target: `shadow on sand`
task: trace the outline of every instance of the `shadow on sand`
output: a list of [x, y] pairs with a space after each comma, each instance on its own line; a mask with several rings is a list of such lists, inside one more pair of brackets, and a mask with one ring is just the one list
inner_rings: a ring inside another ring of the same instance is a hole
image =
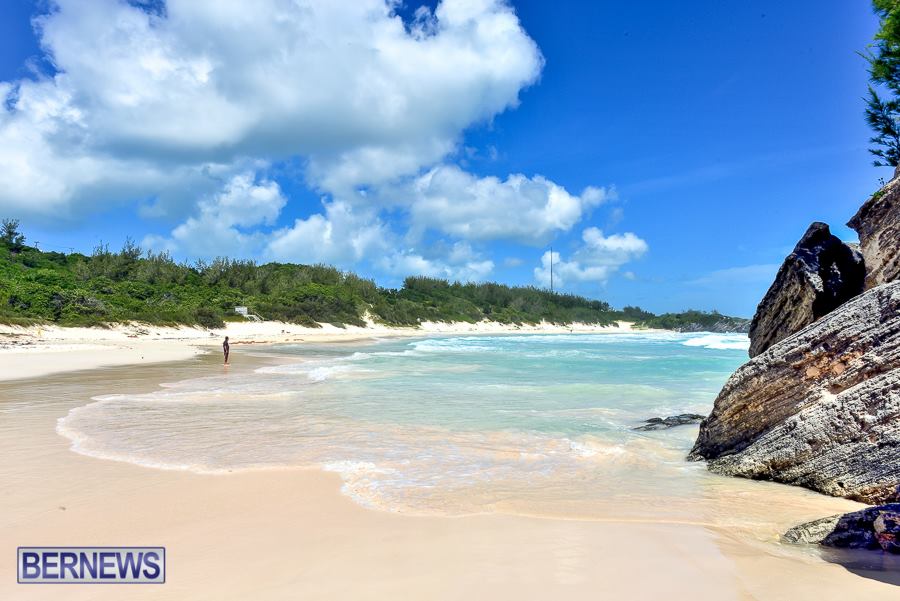
[[862, 550], [824, 549], [821, 552], [823, 559], [829, 562], [840, 565], [849, 571], [859, 576], [898, 586], [900, 586], [900, 555], [890, 554], [882, 551]]

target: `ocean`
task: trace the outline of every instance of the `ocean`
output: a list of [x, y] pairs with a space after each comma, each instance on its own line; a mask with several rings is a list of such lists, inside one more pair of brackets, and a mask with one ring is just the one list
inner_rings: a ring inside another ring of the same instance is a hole
[[767, 524], [768, 506], [777, 495], [802, 503], [807, 491], [710, 475], [703, 464], [684, 461], [698, 430], [696, 424], [651, 432], [634, 430], [647, 419], [683, 413], [708, 414], [717, 393], [733, 370], [746, 360], [746, 335], [655, 333], [428, 337], [355, 343], [279, 345], [262, 349], [266, 365], [251, 371], [223, 373], [166, 384], [150, 394], [120, 393], [97, 397], [60, 418], [57, 429], [78, 453], [152, 467], [214, 474], [253, 469], [323, 469], [341, 474], [344, 493], [363, 506], [391, 512], [449, 516], [485, 513], [506, 513], [585, 519], [644, 519], [650, 511], [657, 520], [726, 524], [738, 496], [741, 507], [740, 526], [754, 528]]

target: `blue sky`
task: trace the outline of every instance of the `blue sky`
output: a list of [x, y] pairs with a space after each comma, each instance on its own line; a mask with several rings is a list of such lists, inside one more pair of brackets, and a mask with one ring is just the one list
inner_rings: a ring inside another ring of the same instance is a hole
[[856, 237], [843, 225], [889, 171], [870, 166], [862, 99], [867, 83], [866, 64], [856, 53], [865, 48], [878, 25], [867, 3], [836, 0], [783, 2], [512, 2], [447, 0], [445, 5], [410, 3], [392, 10], [380, 0], [356, 1], [353, 10], [334, 11], [318, 0], [299, 12], [284, 0], [264, 0], [248, 15], [245, 3], [170, 0], [167, 4], [107, 1], [50, 3], [13, 0], [0, 8], [0, 147], [0, 214], [21, 218], [26, 235], [48, 249], [89, 251], [100, 239], [117, 248], [127, 236], [183, 259], [229, 255], [265, 260], [334, 263], [394, 286], [413, 273], [518, 284], [545, 284], [549, 245], [564, 290], [659, 311], [699, 308], [750, 316], [781, 261], [812, 220], [827, 221], [844, 240]]

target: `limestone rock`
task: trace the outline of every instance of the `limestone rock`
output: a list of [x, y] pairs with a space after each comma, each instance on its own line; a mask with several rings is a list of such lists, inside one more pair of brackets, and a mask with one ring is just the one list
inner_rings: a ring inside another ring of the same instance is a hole
[[869, 288], [900, 279], [900, 179], [893, 179], [866, 202], [847, 224], [859, 234], [860, 245], [866, 266], [866, 287]]
[[895, 503], [868, 508], [858, 511], [817, 520], [791, 528], [782, 537], [785, 542], [794, 543], [820, 544], [824, 546], [839, 548], [882, 550], [894, 553], [900, 553], [898, 534], [900, 527], [900, 504]]
[[698, 423], [703, 420], [704, 416], [696, 414], [681, 414], [664, 418], [655, 417], [645, 420], [645, 424], [634, 428], [634, 430], [641, 431], [651, 431], [671, 428], [677, 426]]
[[832, 311], [845, 302], [861, 293], [864, 289], [865, 269], [861, 253], [831, 234], [828, 225], [814, 221], [782, 265], [774, 282], [761, 302], [751, 323], [749, 333], [751, 340], [749, 355], [753, 357], [764, 351], [773, 344], [798, 331]]
[[823, 493], [873, 503], [900, 500], [900, 312], [900, 281], [869, 290], [797, 333], [781, 341], [739, 368], [729, 379], [716, 400], [712, 413], [703, 421], [690, 459], [709, 459], [709, 469], [720, 474], [770, 480], [807, 487]]
[[784, 533], [781, 539], [785, 542], [793, 544], [820, 544], [828, 535], [832, 533], [840, 520], [842, 516], [839, 514], [832, 516], [822, 518], [793, 527]]

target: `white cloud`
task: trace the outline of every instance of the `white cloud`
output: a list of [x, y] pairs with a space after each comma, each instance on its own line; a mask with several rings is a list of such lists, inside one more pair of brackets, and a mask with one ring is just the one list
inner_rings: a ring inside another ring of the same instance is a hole
[[308, 263], [323, 262], [346, 266], [365, 261], [382, 272], [395, 276], [423, 275], [463, 281], [482, 281], [494, 270], [494, 263], [473, 250], [469, 244], [460, 241], [450, 244], [434, 244], [424, 253], [414, 248], [404, 248], [403, 242], [372, 210], [338, 201], [325, 203], [325, 214], [315, 214], [305, 219], [297, 219], [293, 226], [272, 232], [264, 256], [277, 260]]
[[604, 282], [623, 265], [644, 255], [649, 248], [646, 242], [631, 232], [606, 236], [597, 227], [591, 227], [584, 230], [582, 234], [583, 244], [573, 255], [570, 261], [563, 260], [560, 253], [548, 251], [542, 255], [540, 266], [534, 269], [535, 280], [542, 286], [550, 286], [550, 267], [552, 259], [554, 286], [562, 287], [571, 282]]
[[[615, 192], [591, 187], [576, 195], [542, 176], [477, 177], [445, 162], [457, 150], [465, 130], [517, 105], [519, 92], [538, 79], [544, 60], [506, 0], [443, 0], [433, 12], [421, 8], [407, 24], [393, 12], [398, 0], [255, 0], [168, 0], [160, 15], [123, 0], [55, 0], [51, 11], [36, 21], [42, 48], [57, 71], [51, 76], [0, 83], [0, 211], [19, 218], [78, 219], [114, 205], [138, 206], [140, 215], [178, 223], [167, 236], [148, 237], [145, 243], [187, 256], [239, 255], [298, 262], [368, 263], [395, 274], [417, 273], [466, 280], [486, 278], [495, 264], [470, 245], [501, 239], [539, 245], [574, 227]], [[282, 160], [301, 165], [306, 184], [323, 195], [323, 210], [284, 227], [275, 226], [289, 199], [267, 174], [270, 166]], [[573, 256], [570, 278], [589, 279], [616, 268], [593, 256], [635, 256], [636, 251], [613, 250], [617, 237], [610, 236], [605, 246]], [[403, 213], [397, 221], [385, 213], [393, 209]], [[424, 244], [435, 232], [443, 242]], [[410, 232], [393, 231], [407, 220]]]
[[266, 181], [255, 182], [252, 174], [243, 174], [234, 177], [226, 184], [221, 192], [212, 197], [200, 201], [197, 214], [189, 218], [173, 230], [170, 237], [147, 236], [144, 241], [144, 245], [154, 249], [167, 250], [174, 253], [206, 258], [222, 255], [234, 256], [248, 256], [256, 254], [264, 244], [264, 235], [259, 232], [246, 233], [241, 229], [261, 225], [272, 225], [287, 202], [276, 182]]
[[292, 226], [275, 231], [268, 243], [265, 255], [276, 260], [307, 263], [329, 263], [346, 265], [387, 252], [393, 235], [387, 226], [371, 211], [359, 211], [343, 201], [325, 202], [325, 214], [315, 214], [305, 219], [297, 219]]
[[421, 10], [409, 28], [393, 13], [394, 0], [357, 0], [353, 2], [273, 0], [169, 0], [161, 16], [119, 0], [57, 0], [55, 9], [37, 21], [41, 44], [58, 71], [51, 77], [0, 84], [0, 209], [50, 216], [73, 214], [105, 204], [161, 197], [160, 213], [196, 197], [178, 192], [211, 194], [218, 181], [242, 172], [248, 161], [304, 157], [309, 181], [321, 190], [346, 198], [358, 186], [376, 185], [430, 166], [453, 150], [463, 129], [517, 104], [519, 91], [536, 80], [544, 62], [537, 47], [521, 27], [512, 9], [502, 0], [444, 0], [433, 13]]
[[504, 182], [495, 177], [480, 178], [451, 165], [441, 165], [418, 177], [402, 189], [394, 189], [386, 194], [394, 194], [394, 200], [409, 203], [411, 234], [415, 238], [428, 229], [470, 240], [481, 241], [500, 239], [511, 239], [534, 245], [544, 244], [557, 233], [568, 231], [593, 209], [615, 194], [604, 189], [589, 186], [579, 195], [572, 195], [564, 188], [541, 176], [527, 177], [521, 174], [512, 174]]
[[478, 255], [467, 243], [457, 242], [449, 249], [442, 253], [438, 251], [438, 257], [427, 258], [410, 250], [393, 253], [383, 258], [380, 262], [380, 267], [389, 273], [402, 276], [415, 275], [422, 275], [447, 279], [451, 281], [482, 281], [494, 270], [494, 262]]

